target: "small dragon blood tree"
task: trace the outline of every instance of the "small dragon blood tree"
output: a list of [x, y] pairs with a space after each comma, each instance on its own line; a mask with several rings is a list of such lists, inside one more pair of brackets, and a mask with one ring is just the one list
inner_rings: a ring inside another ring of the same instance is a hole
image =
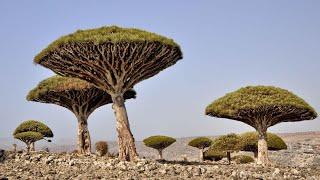
[[[96, 109], [102, 106], [113, 102], [110, 95], [104, 91], [97, 88], [91, 84], [85, 81], [75, 78], [64, 77], [57, 75], [54, 76], [40, 82], [37, 87], [30, 91], [27, 97], [27, 100], [37, 102], [55, 104], [66, 108], [73, 112], [77, 118], [78, 122], [78, 138], [77, 142], [78, 148], [78, 153], [85, 154], [91, 154], [91, 143], [87, 120], [90, 114]], [[134, 90], [128, 90], [124, 95], [125, 99], [135, 98], [136, 94]]]
[[270, 86], [247, 86], [249, 87], [242, 88], [234, 92], [226, 94], [225, 96], [218, 99], [206, 107], [205, 114], [214, 117], [231, 119], [243, 122], [255, 128], [259, 135], [258, 146], [258, 157], [257, 162], [258, 164], [267, 165], [269, 164], [268, 156], [267, 135], [267, 129], [272, 126], [282, 122], [291, 122], [316, 119], [317, 115], [316, 111], [302, 99], [287, 90]]
[[[32, 151], [36, 150], [35, 149], [34, 143], [37, 141], [47, 138], [51, 138], [54, 136], [52, 131], [48, 126], [41, 122], [33, 120], [29, 120], [22, 122], [15, 130], [13, 133], [14, 138], [18, 139], [22, 141], [26, 144], [27, 148], [27, 152]], [[49, 141], [50, 143], [50, 140], [46, 140]]]
[[159, 135], [155, 135], [157, 136], [151, 136], [143, 140], [143, 142], [146, 146], [157, 150], [158, 151], [159, 159], [159, 160], [163, 160], [163, 153], [162, 153], [164, 149], [165, 149], [175, 142], [177, 140], [171, 137]]
[[[243, 142], [243, 146], [242, 151], [254, 152], [254, 157], [257, 158], [258, 156], [258, 140], [259, 134], [256, 132], [246, 132], [240, 135], [240, 136]], [[287, 149], [287, 146], [283, 139], [277, 135], [269, 132], [267, 132], [267, 142], [268, 150], [275, 151], [286, 149]]]
[[226, 156], [228, 160], [228, 163], [230, 166], [231, 162], [231, 153], [239, 151], [242, 149], [242, 143], [241, 138], [237, 135], [233, 133], [229, 134], [220, 136], [215, 139], [214, 140], [208, 151], [209, 152], [221, 152], [226, 153]]
[[205, 148], [207, 148], [211, 146], [212, 142], [212, 140], [206, 137], [199, 137], [192, 139], [188, 144], [189, 146], [197, 148], [200, 150], [199, 157], [200, 162], [202, 162], [204, 159], [204, 154]]
[[135, 86], [134, 85], [157, 74], [168, 67], [174, 65], [178, 60], [182, 59], [182, 53], [179, 46], [171, 39], [149, 32], [132, 28], [122, 28], [114, 26], [85, 30], [79, 30], [72, 34], [63, 36], [52, 43], [35, 57], [34, 62], [52, 70], [58, 74], [71, 77], [76, 77], [87, 81], [111, 95], [113, 103], [113, 107], [117, 122], [116, 128], [118, 133], [119, 159], [130, 161], [138, 157], [125, 106], [124, 101], [124, 93]]

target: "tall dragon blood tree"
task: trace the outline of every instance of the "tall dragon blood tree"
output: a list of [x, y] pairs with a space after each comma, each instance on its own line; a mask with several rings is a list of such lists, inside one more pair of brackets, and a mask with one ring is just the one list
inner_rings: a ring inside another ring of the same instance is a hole
[[[91, 84], [85, 81], [75, 78], [64, 77], [57, 75], [41, 81], [33, 90], [31, 90], [27, 96], [27, 100], [37, 102], [55, 104], [66, 108], [73, 112], [76, 117], [78, 121], [78, 134], [77, 138], [78, 152], [82, 154], [91, 154], [91, 145], [90, 134], [88, 128], [88, 123], [87, 121], [90, 114], [96, 109], [102, 106], [107, 104], [112, 103], [112, 99], [110, 95], [104, 91], [97, 88]], [[136, 94], [134, 90], [130, 89], [124, 93], [124, 99], [135, 98]]]
[[232, 119], [243, 122], [255, 128], [259, 135], [258, 144], [258, 157], [257, 162], [258, 164], [269, 165], [267, 139], [267, 129], [272, 126], [282, 122], [290, 122], [307, 120], [311, 120], [317, 117], [315, 110], [302, 99], [287, 90], [270, 86], [249, 86], [227, 94], [223, 97], [219, 98], [209, 105], [207, 107], [205, 111], [206, 115], [215, 117]]
[[127, 113], [124, 102], [124, 93], [139, 82], [155, 75], [164, 69], [175, 64], [178, 60], [182, 59], [182, 53], [179, 46], [171, 39], [149, 32], [137, 29], [123, 28], [115, 26], [103, 27], [97, 29], [81, 30], [69, 35], [63, 36], [52, 43], [38, 54], [34, 59], [35, 63], [39, 64], [50, 69], [60, 75], [79, 78], [87, 81], [111, 95], [113, 103], [113, 107], [117, 121], [116, 128], [118, 133], [119, 159], [128, 161], [133, 160], [138, 157], [132, 133], [130, 129]]

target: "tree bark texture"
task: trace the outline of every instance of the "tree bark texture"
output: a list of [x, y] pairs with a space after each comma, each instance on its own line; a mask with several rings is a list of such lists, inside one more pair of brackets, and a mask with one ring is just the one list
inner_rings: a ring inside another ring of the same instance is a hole
[[231, 163], [231, 152], [227, 151], [227, 152], [228, 165], [232, 164]]
[[26, 150], [28, 154], [30, 151], [31, 146], [31, 142], [26, 142], [26, 147], [27, 145]]
[[266, 130], [265, 131], [261, 131], [259, 132], [258, 147], [258, 153], [257, 164], [264, 165], [262, 166], [267, 166], [269, 164], [268, 153], [267, 139]]
[[30, 151], [34, 152], [35, 150], [35, 142], [32, 142], [30, 145]]
[[130, 129], [130, 127], [127, 114], [126, 107], [125, 107], [123, 95], [112, 95], [113, 102], [113, 106], [112, 107], [114, 111], [116, 119], [116, 127], [118, 134], [119, 157], [120, 160], [125, 161], [131, 161], [137, 158], [138, 158], [138, 154], [136, 150], [134, 138]]
[[159, 148], [158, 153], [159, 157], [158, 155], [159, 160], [162, 160], [163, 158], [163, 151], [164, 150], [160, 149]]
[[77, 142], [78, 148], [78, 153], [83, 154], [91, 155], [91, 141], [89, 131], [88, 129], [87, 118], [80, 116], [78, 116], [78, 138]]
[[204, 152], [204, 149], [200, 149], [199, 157], [199, 161], [202, 162], [204, 161], [204, 157], [203, 159], [204, 155], [203, 156]]

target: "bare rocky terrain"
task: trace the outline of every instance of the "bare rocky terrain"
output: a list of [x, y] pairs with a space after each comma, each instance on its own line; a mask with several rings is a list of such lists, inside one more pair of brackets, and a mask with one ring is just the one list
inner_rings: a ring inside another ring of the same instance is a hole
[[[117, 158], [90, 156], [80, 156], [76, 154], [68, 153], [60, 153], [63, 151], [70, 151], [75, 148], [72, 146], [61, 146], [54, 149], [50, 147], [51, 151], [56, 151], [50, 153], [40, 152], [31, 154], [6, 152], [6, 159], [0, 165], [0, 179], [94, 179], [309, 179], [320, 180], [320, 132], [307, 132], [303, 133], [278, 134], [284, 139], [289, 149], [275, 152], [270, 151], [270, 158], [273, 163], [270, 167], [265, 168], [254, 164], [235, 164], [227, 165], [225, 159], [217, 162], [211, 162], [207, 161], [203, 163], [197, 163], [198, 151], [186, 145], [191, 138], [181, 138], [174, 144], [167, 149], [164, 154], [165, 162], [160, 162], [153, 160], [156, 156], [156, 151], [146, 147], [140, 142], [137, 143], [137, 148], [141, 158], [142, 159], [135, 162], [120, 162]], [[109, 143], [111, 153], [115, 152], [117, 147], [115, 143]], [[239, 152], [246, 154], [251, 153]]]

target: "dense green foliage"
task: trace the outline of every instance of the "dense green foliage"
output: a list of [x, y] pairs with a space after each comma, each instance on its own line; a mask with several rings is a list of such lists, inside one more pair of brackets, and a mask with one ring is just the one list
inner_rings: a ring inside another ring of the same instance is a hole
[[175, 139], [171, 137], [166, 136], [162, 136], [158, 135], [159, 136], [151, 136], [143, 140], [144, 144], [149, 147], [159, 150], [162, 150], [166, 148], [175, 142], [176, 142], [176, 139]]
[[41, 133], [37, 132], [27, 131], [25, 132], [21, 132], [14, 135], [14, 138], [18, 139], [28, 144], [28, 143], [32, 143], [37, 141], [43, 139], [44, 136]]
[[247, 86], [249, 87], [240, 88], [239, 90], [229, 93], [222, 97], [216, 100], [212, 103], [206, 108], [206, 114], [213, 116], [231, 118], [236, 118], [240, 110], [249, 109], [254, 109], [262, 107], [272, 107], [276, 106], [280, 107], [287, 106], [294, 107], [303, 109], [310, 112], [314, 119], [317, 115], [317, 114], [312, 107], [308, 105], [305, 101], [292, 93], [286, 90], [280, 88], [269, 86]]
[[45, 94], [50, 91], [59, 92], [70, 90], [80, 90], [94, 87], [93, 85], [83, 80], [77, 78], [65, 77], [57, 75], [55, 75], [40, 82], [35, 88], [30, 91], [27, 97], [27, 100], [32, 100], [37, 98], [43, 94]]
[[[96, 89], [94, 90], [103, 92], [102, 91], [86, 81], [76, 78], [68, 77], [64, 77], [59, 75], [55, 75], [40, 82], [35, 88], [31, 90], [27, 96], [27, 101], [32, 101], [46, 97], [49, 92], [62, 93], [70, 91], [83, 91], [91, 89]], [[124, 93], [124, 98], [127, 99], [135, 98], [136, 96], [136, 92], [132, 89], [129, 90]], [[106, 101], [109, 99], [108, 103], [112, 103], [112, 99], [110, 95], [104, 92], [106, 97]]]
[[18, 126], [15, 130], [13, 134], [14, 136], [20, 133], [25, 132], [29, 132], [29, 131], [33, 132], [37, 132], [42, 134], [44, 138], [45, 137], [53, 137], [53, 134], [50, 128], [43, 123], [38, 121], [32, 120], [27, 120], [29, 121], [25, 121]]
[[78, 43], [87, 43], [102, 44], [108, 42], [114, 43], [129, 42], [157, 42], [176, 47], [179, 47], [173, 40], [157, 34], [138, 29], [132, 28], [123, 28], [115, 26], [111, 26], [107, 27], [103, 27], [94, 29], [83, 30], [79, 30], [74, 33], [61, 37], [52, 43], [46, 48], [39, 53], [34, 60], [37, 64], [44, 56], [53, 51], [60, 46], [65, 44]]
[[95, 146], [96, 150], [100, 156], [103, 156], [108, 153], [108, 145], [106, 141], [99, 141], [97, 142], [96, 142]]
[[[246, 151], [257, 152], [258, 150], [258, 133], [256, 132], [247, 132], [240, 135], [241, 139], [242, 137], [243, 145], [243, 149], [241, 150]], [[283, 140], [282, 138], [275, 134], [267, 132], [267, 140], [268, 150], [278, 150], [287, 149], [287, 145], [286, 144]]]
[[204, 152], [204, 160], [218, 161], [224, 158], [225, 156], [226, 158], [226, 153], [219, 151], [216, 150], [211, 148], [211, 149], [209, 148], [208, 150]]
[[254, 162], [254, 160], [251, 156], [243, 155], [237, 155], [233, 157], [232, 160], [239, 164], [244, 164]]
[[243, 145], [242, 140], [239, 136], [233, 133], [232, 134], [228, 134], [226, 135], [220, 136], [213, 141], [212, 146], [210, 146], [209, 150], [217, 151], [222, 152], [232, 152], [241, 150]]
[[197, 137], [199, 138], [195, 138], [188, 143], [189, 146], [195, 147], [199, 149], [203, 149], [208, 147], [211, 146], [212, 142], [212, 140], [206, 137]]

